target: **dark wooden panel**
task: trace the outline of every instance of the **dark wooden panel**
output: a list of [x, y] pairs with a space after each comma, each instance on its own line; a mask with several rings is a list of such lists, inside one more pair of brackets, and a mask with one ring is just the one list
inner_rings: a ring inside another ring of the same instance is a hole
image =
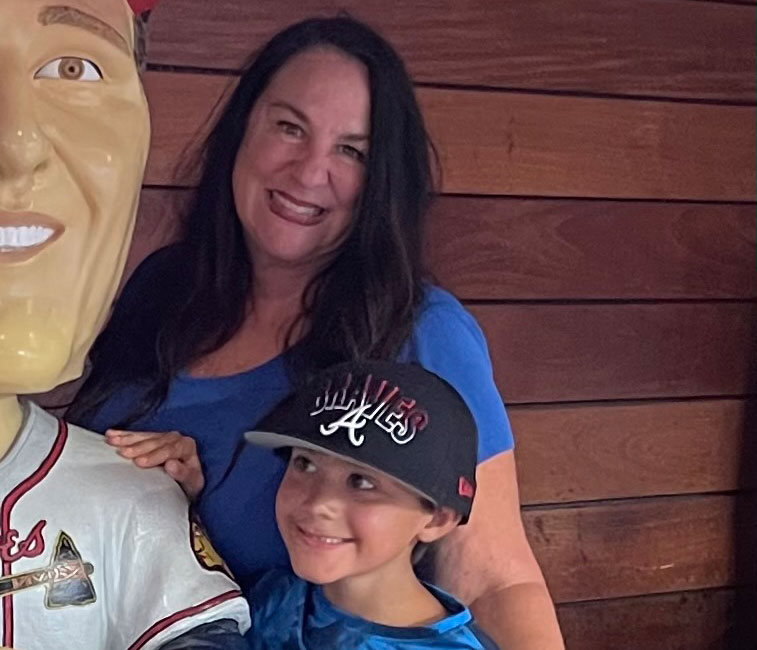
[[[442, 196], [434, 204], [429, 219], [427, 251], [431, 270], [439, 281], [463, 299], [678, 298], [751, 298], [757, 296], [757, 228], [754, 205], [731, 205], [553, 200], [527, 200]], [[176, 199], [188, 195], [185, 191], [147, 189], [143, 192], [140, 214], [127, 269], [131, 270], [145, 255], [170, 239], [174, 229]]]
[[[735, 542], [741, 535], [754, 539], [757, 523], [754, 517], [735, 528], [736, 496], [703, 496], [654, 498], [585, 506], [527, 510], [522, 513], [528, 536], [556, 603], [745, 584], [755, 579], [753, 562], [747, 571], [736, 571]], [[751, 498], [750, 507], [757, 505]]]
[[425, 89], [418, 94], [431, 133], [438, 146], [444, 169], [444, 188], [451, 193], [500, 194], [591, 197], [750, 200], [755, 197], [755, 154], [754, 137], [757, 112], [752, 108], [558, 97], [486, 92], [470, 92]]
[[738, 395], [747, 393], [751, 376], [750, 362], [754, 348], [754, 304], [703, 303], [699, 304], [586, 305], [482, 305], [471, 307], [487, 335], [500, 390], [508, 403], [720, 395]]
[[446, 196], [439, 199], [430, 214], [427, 247], [432, 269], [439, 280], [462, 298], [478, 299], [609, 298], [747, 298], [757, 296], [757, 223], [754, 205], [724, 205], [677, 203], [470, 198]]
[[746, 650], [757, 644], [757, 636], [752, 634], [750, 640], [743, 638], [744, 645], [734, 645], [734, 635], [737, 631], [736, 592], [729, 590], [700, 591], [564, 605], [558, 606], [558, 615], [567, 650], [692, 650]]
[[[533, 95], [518, 93], [482, 92], [420, 88], [419, 98], [431, 134], [440, 151], [444, 173], [443, 190], [449, 193], [537, 195], [544, 196], [753, 200], [755, 196], [757, 111], [753, 108]], [[153, 72], [145, 77], [154, 123], [153, 145], [146, 177], [148, 184], [168, 185], [177, 181], [174, 172], [177, 161], [186, 159], [185, 149], [205, 123], [221, 92], [234, 82], [229, 77]]]
[[732, 491], [740, 488], [757, 487], [757, 477], [739, 476], [745, 421], [746, 402], [741, 399], [647, 403], [630, 405], [514, 407], [509, 410], [515, 437], [521, 502], [527, 504], [643, 496]]
[[731, 99], [755, 101], [755, 24], [753, 7], [695, 4], [686, 1], [624, 0], [428, 0], [413, 3], [402, 0], [259, 0], [253, 3], [248, 0], [174, 0], [162, 3], [153, 16], [153, 37], [150, 60], [162, 64], [239, 69], [252, 50], [261, 46], [276, 31], [311, 14], [333, 14], [341, 8], [381, 29], [405, 58], [412, 76], [422, 82], [611, 93]]

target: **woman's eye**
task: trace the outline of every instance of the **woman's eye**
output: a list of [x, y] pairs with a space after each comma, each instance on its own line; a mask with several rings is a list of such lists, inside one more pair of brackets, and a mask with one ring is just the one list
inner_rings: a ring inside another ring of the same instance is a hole
[[349, 476], [348, 483], [349, 487], [353, 489], [365, 491], [374, 490], [376, 487], [375, 483], [369, 478], [365, 476], [357, 474], [353, 474]]
[[56, 79], [75, 81], [85, 81], [89, 82], [102, 80], [102, 74], [99, 68], [92, 62], [88, 60], [76, 57], [62, 57], [49, 62], [40, 68], [35, 74], [35, 78]]
[[298, 138], [305, 134], [304, 133], [303, 129], [299, 126], [293, 123], [286, 121], [280, 121], [277, 123], [282, 133], [289, 136], [297, 137]]
[[300, 455], [292, 458], [292, 464], [297, 471], [304, 472], [314, 472], [316, 468], [314, 464], [310, 459], [305, 456]]
[[342, 153], [358, 162], [364, 162], [366, 158], [366, 154], [361, 150], [349, 145], [340, 145], [340, 149]]

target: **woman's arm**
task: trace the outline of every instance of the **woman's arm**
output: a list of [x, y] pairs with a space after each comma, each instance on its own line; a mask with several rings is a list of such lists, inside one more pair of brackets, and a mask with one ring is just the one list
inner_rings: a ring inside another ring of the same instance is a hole
[[500, 453], [480, 464], [477, 471], [477, 490], [470, 522], [441, 540], [435, 554], [434, 579], [439, 585], [470, 605], [472, 612], [483, 629], [505, 650], [563, 650], [564, 646], [553, 605], [541, 572], [526, 537], [521, 519], [514, 457], [512, 451]]

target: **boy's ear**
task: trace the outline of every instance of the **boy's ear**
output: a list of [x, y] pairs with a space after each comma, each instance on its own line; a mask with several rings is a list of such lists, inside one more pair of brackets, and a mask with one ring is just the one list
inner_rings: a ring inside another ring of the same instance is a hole
[[425, 543], [431, 543], [443, 537], [456, 528], [462, 516], [452, 509], [447, 507], [442, 507], [435, 510], [431, 519], [417, 535], [417, 541]]

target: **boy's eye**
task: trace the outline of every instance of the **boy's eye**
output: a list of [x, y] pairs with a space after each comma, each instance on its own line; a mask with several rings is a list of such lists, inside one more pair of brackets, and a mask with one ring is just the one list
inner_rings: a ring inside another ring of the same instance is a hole
[[291, 464], [297, 471], [310, 473], [315, 471], [316, 467], [314, 463], [307, 457], [303, 455], [297, 455], [292, 458]]
[[304, 130], [298, 125], [288, 121], [284, 120], [277, 121], [277, 126], [279, 127], [280, 131], [286, 135], [298, 138], [304, 136]]
[[348, 145], [340, 145], [339, 149], [343, 154], [352, 159], [358, 162], [363, 163], [366, 158], [366, 153], [355, 147]]
[[91, 61], [77, 57], [62, 57], [51, 61], [40, 68], [35, 74], [35, 78], [50, 79], [56, 79], [72, 81], [86, 81], [90, 82], [103, 80], [102, 74], [98, 67]]
[[369, 478], [363, 475], [357, 474], [351, 474], [348, 479], [348, 484], [350, 488], [358, 490], [367, 491], [376, 489], [376, 484]]

